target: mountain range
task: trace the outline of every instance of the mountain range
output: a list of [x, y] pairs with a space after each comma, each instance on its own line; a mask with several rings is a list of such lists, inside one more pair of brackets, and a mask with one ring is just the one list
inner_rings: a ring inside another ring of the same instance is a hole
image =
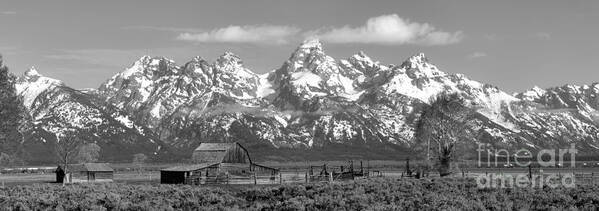
[[536, 87], [521, 93], [509, 94], [494, 86], [472, 80], [461, 74], [449, 74], [442, 71], [422, 54], [416, 54], [397, 65], [383, 65], [361, 52], [344, 59], [335, 59], [326, 54], [320, 41], [305, 40], [279, 68], [260, 75], [245, 67], [241, 58], [230, 52], [225, 53], [212, 62], [198, 56], [180, 66], [168, 58], [143, 56], [131, 66], [102, 83], [98, 89], [75, 90], [58, 80], [43, 76], [33, 68], [18, 77], [17, 90], [33, 118], [34, 132], [24, 143], [28, 152], [36, 155], [32, 162], [43, 162], [53, 156], [49, 147], [66, 128], [76, 129], [101, 146], [101, 160], [114, 161], [130, 160], [134, 153], [144, 153], [159, 161], [185, 159], [202, 142], [238, 142], [245, 146], [256, 160], [396, 159], [413, 155], [415, 127], [422, 109], [427, 107], [432, 97], [442, 93], [457, 92], [470, 104], [477, 108], [474, 128], [477, 137], [466, 144], [487, 143], [499, 148], [517, 149], [522, 147], [533, 150], [567, 147], [573, 142], [583, 153], [592, 154], [599, 148], [599, 84], [579, 86], [571, 85], [546, 89]]

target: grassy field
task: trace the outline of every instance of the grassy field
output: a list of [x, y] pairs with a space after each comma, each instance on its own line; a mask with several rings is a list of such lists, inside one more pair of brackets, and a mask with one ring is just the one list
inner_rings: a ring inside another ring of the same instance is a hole
[[[183, 163], [149, 163], [143, 165], [140, 172], [139, 167], [131, 163], [111, 163], [110, 166], [115, 170], [115, 174], [114, 178], [116, 183], [142, 184], [159, 183], [159, 171], [169, 167], [181, 165], [188, 165]], [[347, 161], [316, 161], [294, 162], [260, 162], [264, 165], [280, 169], [283, 175], [283, 183], [296, 183], [305, 181], [305, 175], [310, 166], [321, 166], [326, 164], [329, 171], [334, 169], [338, 172], [341, 166], [347, 167], [351, 164]], [[45, 172], [7, 173], [0, 174], [0, 183], [7, 185], [16, 185], [38, 183], [49, 183], [55, 181], [55, 176], [52, 169]], [[365, 170], [378, 171], [387, 177], [401, 177], [403, 171], [405, 173], [406, 161], [395, 161], [374, 160], [370, 161], [362, 161], [362, 166], [359, 161], [354, 161], [354, 170], [360, 170], [360, 165]], [[519, 173], [524, 174], [528, 173], [528, 169], [520, 167], [513, 168], [497, 167], [478, 168], [473, 161], [460, 162], [460, 166], [467, 166], [456, 170], [456, 175], [461, 176], [462, 171], [468, 176], [479, 174], [494, 173]], [[597, 162], [577, 162], [577, 168], [544, 168], [544, 173], [594, 173], [599, 176], [599, 168], [592, 164]], [[411, 170], [413, 170], [425, 164], [418, 161], [410, 161]], [[534, 173], [538, 173], [540, 169], [534, 168]], [[317, 172], [321, 169], [315, 168], [314, 171]], [[26, 166], [29, 167], [41, 167], [39, 166]], [[582, 165], [587, 163], [586, 168]]]
[[509, 210], [561, 210], [565, 209], [576, 210], [595, 210], [599, 205], [599, 186], [579, 186], [575, 188], [548, 188], [479, 189], [471, 179], [406, 179], [376, 178], [352, 181], [328, 183], [293, 184], [262, 186], [201, 186], [145, 184], [121, 184], [117, 183], [101, 184], [79, 184], [62, 186], [57, 184], [42, 184], [0, 187], [0, 207], [7, 210], [180, 210], [352, 210]]
[[[0, 185], [7, 186], [35, 184], [55, 183], [56, 177], [54, 173], [48, 174], [41, 174], [37, 173], [35, 174], [4, 174], [0, 175]], [[159, 172], [153, 171], [139, 173], [135, 172], [116, 172], [114, 175], [114, 179], [116, 183], [141, 184], [156, 184], [160, 183], [160, 176]]]

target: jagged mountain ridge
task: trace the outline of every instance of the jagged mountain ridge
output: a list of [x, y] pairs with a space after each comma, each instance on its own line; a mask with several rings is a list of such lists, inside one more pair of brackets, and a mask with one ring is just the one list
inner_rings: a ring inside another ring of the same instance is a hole
[[[150, 108], [166, 107], [159, 117], [148, 123], [162, 138], [179, 147], [193, 147], [203, 141], [238, 141], [251, 146], [262, 147], [308, 149], [344, 144], [363, 148], [376, 144], [401, 148], [409, 148], [413, 140], [414, 124], [418, 117], [419, 110], [426, 105], [432, 96], [445, 91], [459, 92], [473, 105], [477, 107], [480, 115], [480, 142], [489, 142], [494, 144], [538, 148], [563, 144], [572, 139], [583, 139], [586, 145], [595, 145], [597, 124], [582, 119], [577, 111], [556, 113], [542, 103], [530, 102], [521, 97], [509, 95], [496, 87], [471, 80], [460, 74], [447, 74], [441, 71], [422, 54], [416, 54], [399, 65], [382, 65], [360, 52], [346, 59], [337, 60], [325, 54], [321, 43], [316, 40], [308, 40], [298, 47], [281, 67], [265, 74], [259, 75], [244, 67], [239, 57], [227, 52], [212, 64], [198, 57], [180, 67], [173, 65], [169, 59], [144, 57], [125, 72], [129, 72], [133, 69], [173, 73], [169, 76], [152, 78], [154, 86], [146, 91], [157, 98], [144, 101], [135, 97], [135, 93], [142, 93], [144, 88], [130, 84], [143, 84], [140, 79], [118, 74], [100, 87], [99, 93], [141, 121], [152, 115]], [[559, 137], [544, 132], [552, 129], [558, 131]], [[163, 70], [155, 67], [163, 61], [168, 61]], [[160, 100], [161, 96], [169, 96], [168, 100]], [[121, 101], [123, 95], [130, 101]], [[149, 75], [140, 74], [141, 79]], [[572, 132], [561, 128], [571, 128]]]
[[580, 148], [592, 153], [598, 148], [599, 130], [595, 115], [597, 85], [572, 88], [535, 89], [530, 92], [510, 95], [493, 86], [472, 80], [461, 74], [447, 74], [434, 65], [422, 54], [416, 54], [398, 65], [383, 65], [360, 52], [346, 59], [337, 60], [327, 55], [318, 40], [307, 40], [294, 51], [281, 67], [264, 74], [257, 74], [243, 66], [243, 60], [228, 51], [211, 63], [199, 56], [180, 66], [168, 58], [144, 56], [124, 71], [115, 75], [95, 90], [85, 90], [88, 96], [103, 99], [130, 117], [132, 122], [145, 126], [161, 140], [170, 146], [188, 153], [202, 142], [240, 142], [257, 154], [255, 159], [337, 159], [354, 158], [387, 159], [410, 155], [414, 139], [414, 128], [420, 112], [436, 94], [446, 92], [459, 92], [477, 111], [476, 138], [468, 144], [489, 143], [500, 148], [515, 148], [524, 147], [532, 149], [551, 148], [577, 143]]
[[168, 147], [152, 134], [151, 130], [130, 120], [128, 115], [97, 98], [69, 87], [61, 81], [43, 76], [37, 72], [36, 68], [32, 68], [17, 79], [16, 88], [31, 116], [33, 123], [32, 134], [22, 143], [27, 153], [31, 155], [26, 157], [30, 163], [53, 163], [55, 156], [53, 151], [54, 145], [67, 130], [74, 130], [87, 141], [97, 143], [102, 149], [100, 153], [101, 159], [107, 161], [129, 161], [135, 153], [144, 153], [151, 157], [157, 159], [167, 153]]

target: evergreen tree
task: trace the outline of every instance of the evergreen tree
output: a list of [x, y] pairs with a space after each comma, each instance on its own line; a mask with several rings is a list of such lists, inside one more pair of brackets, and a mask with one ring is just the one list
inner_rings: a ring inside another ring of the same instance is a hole
[[13, 160], [16, 160], [17, 156], [21, 150], [20, 146], [24, 139], [24, 134], [28, 129], [29, 124], [26, 121], [26, 116], [28, 115], [22, 103], [22, 99], [17, 94], [15, 86], [16, 81], [16, 77], [8, 72], [8, 68], [3, 63], [2, 55], [0, 55], [0, 152], [5, 154], [11, 156]]

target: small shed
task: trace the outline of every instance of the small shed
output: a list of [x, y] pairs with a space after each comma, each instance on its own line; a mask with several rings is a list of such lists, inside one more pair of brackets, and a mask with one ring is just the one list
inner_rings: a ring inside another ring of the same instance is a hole
[[161, 170], [161, 183], [167, 184], [194, 183], [199, 183], [196, 181], [205, 181], [209, 179], [216, 183], [224, 179], [222, 178], [239, 177], [262, 176], [271, 176], [272, 178], [279, 173], [278, 169], [273, 168], [253, 163], [247, 150], [240, 143], [202, 143], [193, 151], [192, 158], [194, 164], [185, 166], [177, 166]]
[[113, 182], [114, 171], [108, 164], [104, 163], [85, 163], [83, 164], [70, 164], [66, 167], [68, 172], [66, 175], [63, 167], [59, 166], [56, 171], [57, 182], [62, 183], [94, 182]]

